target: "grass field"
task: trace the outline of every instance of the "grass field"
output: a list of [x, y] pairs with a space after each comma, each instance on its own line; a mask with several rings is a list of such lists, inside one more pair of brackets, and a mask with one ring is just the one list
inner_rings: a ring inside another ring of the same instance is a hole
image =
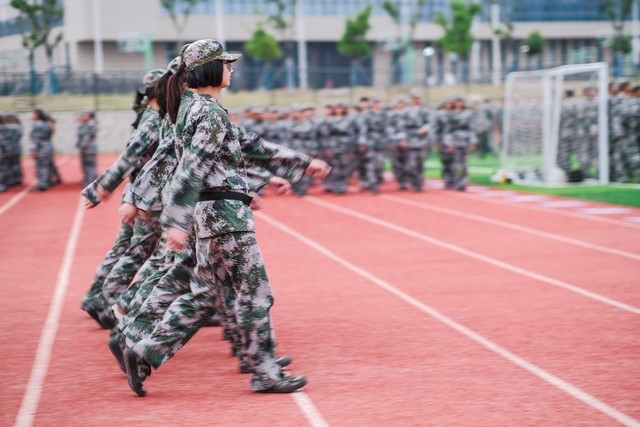
[[[541, 194], [545, 194], [611, 203], [629, 206], [640, 207], [640, 184], [585, 185], [575, 184], [559, 187], [528, 186], [512, 184], [500, 184], [492, 182], [490, 178], [492, 174], [500, 169], [500, 159], [496, 156], [488, 156], [482, 159], [472, 154], [469, 158], [469, 173], [471, 182], [477, 184]], [[429, 159], [427, 165], [427, 173], [430, 178], [440, 178], [439, 161], [436, 155], [432, 155]]]

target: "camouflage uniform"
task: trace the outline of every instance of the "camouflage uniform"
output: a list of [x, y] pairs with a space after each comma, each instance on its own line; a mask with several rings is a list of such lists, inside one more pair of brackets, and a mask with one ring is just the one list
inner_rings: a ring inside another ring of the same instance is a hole
[[31, 133], [31, 150], [35, 158], [36, 174], [37, 182], [36, 189], [41, 191], [46, 190], [54, 183], [51, 178], [58, 174], [53, 164], [53, 151], [52, 140], [53, 128], [51, 123], [42, 119], [34, 121]]
[[557, 166], [564, 171], [568, 178], [573, 168], [573, 162], [572, 155], [576, 153], [580, 134], [581, 133], [579, 115], [579, 102], [573, 98], [567, 98], [562, 101], [561, 106], [559, 130], [559, 135], [557, 151]]
[[10, 171], [9, 154], [9, 150], [10, 142], [8, 132], [7, 133], [8, 128], [5, 122], [5, 116], [0, 113], [0, 193], [6, 190], [9, 184]]
[[581, 101], [579, 109], [580, 132], [579, 137], [578, 154], [580, 165], [580, 169], [583, 173], [585, 177], [589, 177], [593, 178], [597, 177], [597, 170], [600, 166], [597, 164], [598, 154], [598, 137], [599, 133], [598, 124], [598, 103], [596, 98], [592, 97], [586, 97]]
[[[97, 150], [96, 138], [97, 128], [97, 121], [92, 117], [78, 125], [78, 139], [76, 145], [80, 152], [82, 170], [83, 172], [83, 180], [82, 182], [85, 187], [97, 178], [97, 166], [96, 162]], [[94, 113], [91, 112], [84, 112], [85, 115]]]
[[361, 185], [375, 193], [379, 193], [379, 185], [382, 181], [382, 176], [384, 161], [384, 152], [389, 136], [388, 116], [385, 111], [372, 109], [366, 114], [364, 135], [361, 135], [360, 146], [365, 146], [362, 157], [361, 180]]
[[625, 131], [623, 124], [623, 117], [625, 101], [625, 95], [621, 94], [610, 96], [608, 108], [609, 144], [609, 157], [610, 181], [625, 182], [629, 179], [626, 173], [625, 166], [624, 148], [626, 144]]
[[[83, 304], [83, 308], [91, 307], [100, 314], [104, 314], [113, 303], [119, 294], [125, 290], [144, 261], [151, 253], [157, 244], [161, 229], [157, 217], [152, 214], [145, 218], [140, 216], [136, 217], [133, 228], [123, 223], [114, 246], [104, 259], [97, 271], [91, 288], [85, 297]], [[139, 125], [130, 138], [123, 153], [106, 171], [82, 191], [82, 195], [96, 205], [100, 202], [96, 193], [98, 186], [112, 193], [122, 181], [127, 177], [133, 180], [141, 168], [149, 159], [157, 147], [159, 138], [159, 118], [157, 110], [148, 107], [142, 116]]]
[[21, 141], [23, 132], [22, 127], [18, 118], [16, 115], [9, 115], [7, 125], [10, 144], [9, 165], [9, 176], [8, 183], [10, 186], [21, 185], [23, 181], [23, 174], [21, 162], [22, 152], [22, 148]]
[[[260, 251], [255, 238], [253, 218], [250, 210], [243, 201], [225, 198], [199, 201], [202, 197], [223, 191], [246, 195], [248, 190], [245, 175], [244, 155], [275, 174], [285, 176], [297, 182], [312, 159], [306, 156], [256, 139], [241, 145], [238, 139], [238, 132], [229, 122], [226, 112], [211, 96], [195, 93], [192, 103], [181, 102], [176, 125], [176, 135], [184, 145], [184, 152], [172, 181], [167, 202], [162, 217], [164, 224], [188, 232], [193, 225], [196, 237], [197, 266], [190, 284], [190, 292], [182, 295], [172, 302], [161, 322], [156, 325], [152, 334], [132, 347], [133, 352], [153, 366], [158, 367], [174, 355], [210, 317], [217, 305], [216, 299], [227, 290], [235, 294], [235, 312], [242, 331], [243, 346], [251, 358], [252, 388], [257, 391], [269, 389], [283, 380], [282, 374], [272, 357], [274, 345], [269, 318], [269, 310], [273, 302]], [[211, 60], [220, 59], [234, 60], [238, 58], [224, 53], [216, 41], [204, 40], [190, 45], [185, 54], [187, 71]]]
[[336, 194], [343, 194], [347, 191], [350, 178], [358, 168], [357, 147], [358, 130], [353, 116], [348, 115], [330, 117], [328, 124], [329, 136], [324, 138], [327, 149], [324, 151], [330, 154], [329, 163], [332, 168], [330, 173], [325, 181], [325, 189]]
[[492, 134], [494, 118], [494, 113], [491, 106], [487, 101], [479, 106], [476, 112], [476, 117], [474, 129], [477, 135], [478, 145], [476, 150], [478, 157], [483, 158], [488, 154], [493, 153], [492, 140], [493, 136]]
[[476, 135], [473, 129], [474, 114], [471, 110], [466, 109], [453, 111], [447, 114], [443, 132], [443, 141], [445, 150], [449, 152], [452, 156], [451, 166], [450, 170], [451, 176], [445, 176], [445, 184], [447, 188], [451, 188], [462, 191], [466, 189], [468, 179], [467, 168], [467, 158], [468, 150], [477, 143]]
[[403, 134], [403, 138], [406, 143], [404, 161], [398, 166], [400, 175], [399, 182], [401, 186], [411, 185], [414, 191], [422, 191], [425, 179], [424, 170], [424, 164], [429, 153], [428, 130], [426, 126], [429, 122], [429, 115], [426, 109], [421, 105], [414, 105], [407, 108], [401, 118], [402, 121], [401, 126]]
[[624, 171], [624, 176], [633, 181], [640, 181], [640, 147], [638, 144], [638, 138], [640, 135], [638, 127], [640, 123], [640, 107], [638, 98], [626, 95], [624, 99], [622, 113], [622, 123], [624, 131], [624, 143], [620, 146], [621, 151]]
[[[318, 149], [318, 142], [317, 127], [313, 121], [306, 118], [301, 110], [296, 120], [295, 118], [292, 125], [289, 129], [288, 134], [290, 143], [289, 147], [295, 150], [306, 154], [310, 156], [314, 156]], [[292, 185], [292, 191], [298, 195], [306, 195], [309, 188], [313, 182], [311, 177], [306, 175]]]

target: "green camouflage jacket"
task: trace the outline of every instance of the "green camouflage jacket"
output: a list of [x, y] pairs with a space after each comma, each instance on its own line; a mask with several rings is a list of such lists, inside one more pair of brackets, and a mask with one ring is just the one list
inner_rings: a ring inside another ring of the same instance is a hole
[[160, 123], [158, 111], [150, 107], [148, 107], [143, 114], [138, 126], [129, 139], [124, 151], [119, 157], [106, 171], [90, 184], [82, 190], [81, 194], [96, 206], [99, 202], [96, 191], [98, 185], [111, 193], [129, 176], [133, 182], [138, 172], [151, 157], [157, 148], [159, 141], [159, 133]]
[[210, 95], [194, 93], [181, 101], [175, 127], [177, 140], [183, 151], [169, 188], [168, 195], [161, 219], [166, 225], [186, 231], [190, 231], [195, 215], [197, 237], [209, 237], [228, 232], [239, 231], [253, 231], [253, 219], [249, 208], [237, 200], [218, 200], [198, 203], [199, 194], [204, 191], [230, 191], [249, 194], [246, 170], [246, 160], [294, 183], [301, 178], [312, 159], [308, 156], [281, 146], [261, 140], [259, 136], [250, 130], [238, 127], [230, 123], [225, 109]]

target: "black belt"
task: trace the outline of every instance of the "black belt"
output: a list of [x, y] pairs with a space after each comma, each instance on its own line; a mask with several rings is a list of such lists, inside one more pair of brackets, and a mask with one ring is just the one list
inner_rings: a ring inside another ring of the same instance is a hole
[[252, 200], [252, 197], [246, 194], [238, 192], [228, 191], [204, 191], [199, 194], [198, 202], [204, 201], [221, 200], [230, 199], [242, 201], [246, 206], [249, 206]]

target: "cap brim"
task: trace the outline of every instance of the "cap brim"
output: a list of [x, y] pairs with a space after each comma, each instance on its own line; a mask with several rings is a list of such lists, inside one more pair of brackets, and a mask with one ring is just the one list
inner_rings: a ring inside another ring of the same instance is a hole
[[220, 57], [219, 59], [221, 60], [225, 60], [228, 62], [234, 62], [238, 60], [242, 55], [243, 54], [237, 53], [232, 53], [224, 52]]

